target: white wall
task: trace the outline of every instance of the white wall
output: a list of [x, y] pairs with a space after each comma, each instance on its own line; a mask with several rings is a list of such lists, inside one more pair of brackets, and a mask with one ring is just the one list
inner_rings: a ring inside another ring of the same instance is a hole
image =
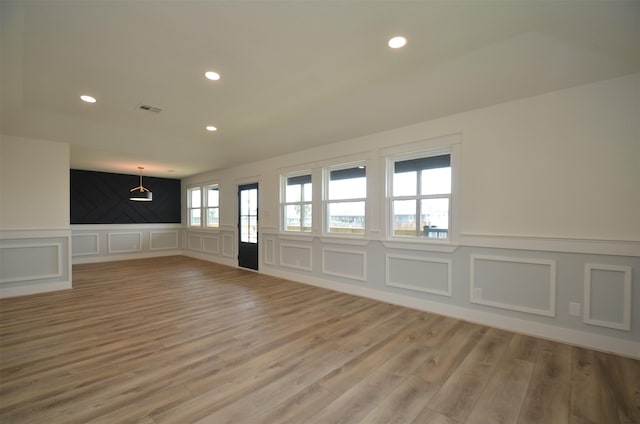
[[0, 257], [1, 261], [0, 280], [0, 297], [20, 295], [67, 288], [71, 287], [70, 253], [69, 200], [69, 144], [2, 135], [0, 142]]
[[[520, 331], [640, 358], [640, 218], [640, 73], [498, 105], [269, 159], [230, 169], [209, 172], [183, 180], [183, 188], [206, 183], [219, 183], [221, 196], [221, 229], [208, 231], [187, 229], [185, 240], [208, 237], [235, 246], [236, 240], [237, 184], [256, 181], [260, 183], [261, 272]], [[457, 224], [452, 230], [455, 243], [445, 248], [388, 241], [385, 229], [385, 155], [390, 152], [427, 145], [449, 136], [459, 138], [459, 206]], [[367, 234], [360, 240], [325, 237], [316, 221], [314, 233], [299, 237], [279, 232], [279, 174], [292, 170], [312, 170], [318, 195], [321, 167], [356, 160], [366, 160], [368, 180]], [[223, 249], [192, 249], [185, 243], [186, 254], [235, 265], [235, 252], [223, 254]], [[414, 269], [415, 279], [401, 270], [408, 268]]]
[[640, 123], [640, 78], [635, 75], [500, 105], [445, 120], [449, 125], [459, 125], [465, 137], [464, 147], [462, 232], [473, 234], [490, 234], [563, 237], [608, 240], [640, 240], [640, 223], [637, 216], [640, 206]]
[[4, 230], [15, 229], [68, 229], [70, 208], [69, 195], [69, 144], [2, 135], [0, 142], [1, 167], [0, 172], [0, 188], [2, 199], [0, 206], [0, 228]]

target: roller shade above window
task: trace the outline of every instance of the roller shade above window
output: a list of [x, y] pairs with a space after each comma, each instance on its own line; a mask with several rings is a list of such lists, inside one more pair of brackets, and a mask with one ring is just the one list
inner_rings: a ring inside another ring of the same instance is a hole
[[398, 173], [411, 172], [420, 170], [442, 168], [451, 167], [451, 157], [451, 154], [441, 155], [394, 162], [394, 173]]
[[330, 171], [330, 180], [334, 181], [347, 179], [362, 178], [366, 177], [366, 167], [354, 167], [352, 168], [334, 170]]
[[311, 184], [311, 175], [302, 175], [300, 176], [288, 177], [287, 180], [287, 185]]

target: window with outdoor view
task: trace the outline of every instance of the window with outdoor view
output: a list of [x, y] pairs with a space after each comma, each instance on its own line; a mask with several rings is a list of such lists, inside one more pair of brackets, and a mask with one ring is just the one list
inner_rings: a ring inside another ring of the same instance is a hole
[[301, 175], [285, 177], [283, 193], [284, 197], [282, 204], [283, 228], [285, 231], [308, 232], [312, 231], [312, 179], [310, 174], [305, 175]]
[[188, 196], [187, 202], [188, 208], [188, 226], [202, 226], [202, 191], [200, 187], [195, 188], [191, 188], [187, 190]]
[[425, 156], [391, 161], [392, 170], [391, 177], [391, 221], [392, 235], [396, 237], [417, 237], [431, 239], [448, 239], [450, 227], [451, 171], [451, 154], [440, 154], [433, 156]]
[[327, 174], [327, 189], [325, 203], [326, 225], [325, 231], [329, 233], [346, 234], [364, 234], [365, 230], [365, 210], [367, 190], [366, 171], [365, 166], [355, 166], [347, 168], [329, 170]]
[[217, 185], [211, 185], [206, 188], [206, 227], [219, 227], [219, 190]]

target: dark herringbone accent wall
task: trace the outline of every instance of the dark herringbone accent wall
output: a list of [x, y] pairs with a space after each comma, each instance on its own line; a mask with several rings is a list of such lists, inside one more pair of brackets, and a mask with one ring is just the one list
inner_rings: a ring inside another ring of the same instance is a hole
[[143, 185], [153, 192], [153, 202], [135, 202], [129, 200], [129, 190], [139, 184], [139, 176], [79, 170], [70, 170], [70, 196], [71, 224], [112, 224], [135, 223], [181, 223], [181, 185], [179, 179], [156, 178], [143, 176]]

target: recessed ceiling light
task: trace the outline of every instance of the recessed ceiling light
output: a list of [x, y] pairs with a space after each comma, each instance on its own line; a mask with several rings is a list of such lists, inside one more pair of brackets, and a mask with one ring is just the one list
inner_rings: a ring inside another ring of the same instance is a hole
[[407, 42], [406, 38], [401, 36], [397, 36], [392, 38], [388, 41], [389, 48], [390, 47], [396, 49], [405, 46]]
[[214, 126], [208, 126], [207, 125], [206, 130], [212, 132], [217, 131], [217, 128]]
[[96, 103], [96, 99], [94, 97], [87, 95], [81, 95], [80, 97], [82, 101], [89, 103]]
[[210, 80], [214, 80], [215, 81], [220, 79], [222, 77], [216, 72], [212, 71], [209, 71], [205, 72], [205, 77]]

